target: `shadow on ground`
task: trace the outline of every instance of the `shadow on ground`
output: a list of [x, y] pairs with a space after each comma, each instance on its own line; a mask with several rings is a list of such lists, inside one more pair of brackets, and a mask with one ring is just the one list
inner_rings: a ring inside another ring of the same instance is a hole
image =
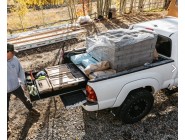
[[26, 119], [26, 121], [24, 125], [20, 134], [20, 136], [19, 140], [25, 140], [29, 131], [29, 130], [32, 126], [32, 125], [38, 121], [39, 120], [39, 116], [36, 116], [29, 114]]

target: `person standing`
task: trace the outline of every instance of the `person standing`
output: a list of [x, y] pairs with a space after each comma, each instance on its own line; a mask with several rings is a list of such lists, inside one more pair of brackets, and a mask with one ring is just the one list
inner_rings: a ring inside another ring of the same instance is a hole
[[11, 44], [7, 44], [7, 125], [8, 131], [7, 129], [8, 136], [11, 132], [11, 128], [10, 130], [8, 123], [9, 123], [9, 104], [10, 98], [12, 94], [14, 95], [22, 101], [25, 106], [30, 112], [31, 113], [35, 115], [39, 115], [40, 113], [35, 109], [33, 109], [33, 106], [29, 99], [25, 96], [24, 91], [28, 90], [27, 89], [25, 83], [25, 74], [23, 69], [18, 59], [14, 54], [15, 54], [14, 47], [15, 46]]

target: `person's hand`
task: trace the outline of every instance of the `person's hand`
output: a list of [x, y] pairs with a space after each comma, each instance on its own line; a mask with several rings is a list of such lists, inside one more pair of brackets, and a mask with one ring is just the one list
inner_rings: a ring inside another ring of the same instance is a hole
[[24, 91], [28, 91], [27, 86], [26, 85], [22, 85], [22, 87]]

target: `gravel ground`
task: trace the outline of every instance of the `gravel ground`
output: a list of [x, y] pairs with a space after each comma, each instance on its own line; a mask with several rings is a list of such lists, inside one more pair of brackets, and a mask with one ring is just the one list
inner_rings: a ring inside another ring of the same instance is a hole
[[[82, 107], [78, 107], [67, 110], [64, 106], [59, 97], [54, 97], [34, 102], [33, 103], [34, 108], [38, 109], [41, 114], [39, 117], [30, 115], [28, 111], [24, 106], [21, 101], [13, 96], [11, 96], [10, 109], [10, 125], [12, 132], [8, 139], [9, 140], [152, 140], [174, 140], [178, 139], [178, 94], [176, 93], [170, 96], [166, 96], [164, 92], [160, 91], [154, 95], [155, 99], [154, 106], [150, 113], [141, 121], [132, 125], [124, 124], [112, 114], [110, 109], [101, 110], [96, 112], [87, 112]], [[25, 70], [29, 70], [34, 69], [39, 70], [43, 68], [54, 64], [60, 48], [65, 45], [67, 49], [79, 48], [85, 45], [85, 35], [81, 35], [78, 39], [73, 39], [64, 44], [60, 43], [40, 48], [22, 52], [17, 54]], [[151, 13], [149, 14], [144, 14], [136, 16], [134, 15], [126, 16], [110, 21], [103, 21], [91, 26], [83, 26], [88, 30], [87, 35], [89, 35], [109, 29], [117, 28], [121, 27], [126, 28], [129, 24], [162, 17], [160, 15]]]
[[[82, 107], [66, 110], [59, 97], [41, 100], [34, 103], [34, 108], [38, 109], [41, 113], [41, 117], [36, 117], [30, 116], [28, 112], [22, 105], [21, 101], [17, 99], [13, 99], [16, 101], [16, 107], [11, 107], [11, 122], [12, 134], [10, 139], [14, 140], [18, 139], [49, 140], [107, 140], [147, 140], [155, 139], [153, 140], [173, 140], [178, 139], [178, 125], [178, 108], [177, 110], [178, 102], [178, 95], [177, 93], [169, 97], [161, 92], [155, 94], [155, 103], [153, 108], [151, 112], [141, 121], [132, 125], [128, 124], [122, 124], [122, 122], [113, 116], [110, 109], [103, 110], [95, 112], [86, 112]], [[12, 102], [11, 106], [15, 105], [15, 103]]]

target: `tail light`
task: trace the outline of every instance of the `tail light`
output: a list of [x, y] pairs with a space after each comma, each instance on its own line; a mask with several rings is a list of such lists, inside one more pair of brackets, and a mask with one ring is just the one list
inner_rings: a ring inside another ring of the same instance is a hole
[[97, 97], [95, 92], [94, 91], [92, 87], [91, 89], [91, 87], [87, 85], [86, 87], [87, 99], [88, 101], [92, 102], [96, 102], [97, 101]]

